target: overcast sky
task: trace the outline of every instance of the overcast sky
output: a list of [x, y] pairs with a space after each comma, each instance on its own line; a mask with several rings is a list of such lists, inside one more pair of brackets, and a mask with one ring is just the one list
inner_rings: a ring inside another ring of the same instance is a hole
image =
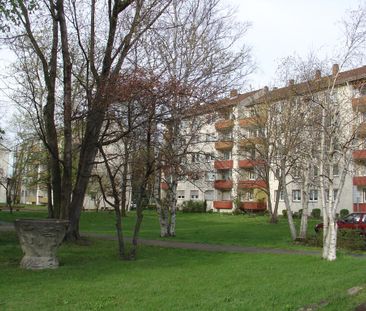
[[[258, 66], [258, 70], [252, 77], [251, 88], [261, 88], [266, 85], [271, 85], [279, 59], [296, 53], [304, 57], [311, 51], [315, 51], [323, 56], [331, 56], [337, 42], [341, 37], [341, 27], [340, 22], [345, 15], [347, 10], [358, 8], [360, 0], [223, 0], [223, 3], [237, 7], [237, 19], [241, 21], [248, 21], [253, 24], [246, 37], [246, 41], [252, 48], [253, 56]], [[1, 91], [5, 90], [0, 78], [0, 128], [10, 109], [10, 103]], [[9, 63], [9, 53], [0, 49], [0, 76], [4, 73], [4, 65]]]
[[331, 56], [337, 42], [341, 37], [341, 27], [340, 22], [348, 10], [357, 8], [361, 2], [358, 0], [226, 0], [229, 4], [238, 8], [237, 13], [238, 20], [243, 21], [248, 21], [252, 23], [251, 27], [246, 38], [248, 43], [253, 48], [253, 55], [259, 67], [257, 73], [253, 75], [252, 86], [256, 88], [269, 85], [274, 76], [278, 60], [282, 58], [296, 53], [301, 56], [305, 56], [311, 51], [315, 51], [323, 56]]

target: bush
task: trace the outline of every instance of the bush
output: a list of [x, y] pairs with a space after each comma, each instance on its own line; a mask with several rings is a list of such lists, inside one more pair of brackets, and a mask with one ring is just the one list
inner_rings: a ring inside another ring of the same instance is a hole
[[283, 211], [282, 209], [282, 214], [284, 218], [287, 218], [287, 211], [285, 208]]
[[203, 213], [206, 212], [207, 205], [208, 204], [204, 201], [188, 200], [190, 201], [184, 201], [182, 205], [182, 211], [185, 212], [199, 212]]
[[340, 217], [343, 218], [349, 214], [350, 213], [348, 209], [341, 209], [340, 212]]
[[319, 219], [321, 215], [321, 210], [318, 208], [316, 208], [312, 210], [311, 213], [311, 217], [316, 218], [314, 219]]

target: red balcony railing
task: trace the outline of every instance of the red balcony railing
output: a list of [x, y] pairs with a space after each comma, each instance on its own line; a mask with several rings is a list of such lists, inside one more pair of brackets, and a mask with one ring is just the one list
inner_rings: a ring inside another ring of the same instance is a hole
[[244, 210], [257, 211], [261, 211], [266, 210], [267, 206], [266, 202], [241, 202], [240, 209]]
[[353, 159], [356, 161], [366, 161], [366, 150], [354, 150], [352, 156], [353, 154]]
[[232, 201], [213, 201], [213, 207], [216, 209], [232, 209]]
[[232, 129], [234, 125], [234, 121], [232, 120], [220, 120], [215, 123], [215, 129], [218, 131], [225, 131], [230, 130]]
[[220, 190], [228, 190], [232, 189], [233, 185], [233, 182], [230, 180], [216, 180], [214, 183], [214, 188]]
[[233, 167], [233, 160], [226, 160], [220, 161], [222, 160], [216, 160], [214, 163], [214, 168], [218, 170], [232, 169]]
[[265, 161], [261, 160], [239, 160], [238, 162], [239, 168], [251, 168], [257, 166], [266, 164], [265, 163]]
[[246, 189], [263, 188], [263, 189], [267, 188], [266, 182], [263, 180], [241, 180], [240, 182], [239, 180], [238, 187], [240, 189]]
[[215, 142], [215, 146], [216, 150], [229, 150], [233, 148], [233, 142], [231, 141], [217, 141], [219, 142]]
[[353, 177], [353, 185], [358, 186], [366, 186], [366, 176], [357, 176]]
[[354, 203], [353, 206], [353, 212], [366, 212], [366, 203]]
[[354, 111], [365, 112], [366, 112], [366, 96], [364, 96], [357, 98], [353, 98], [352, 101], [352, 106]]

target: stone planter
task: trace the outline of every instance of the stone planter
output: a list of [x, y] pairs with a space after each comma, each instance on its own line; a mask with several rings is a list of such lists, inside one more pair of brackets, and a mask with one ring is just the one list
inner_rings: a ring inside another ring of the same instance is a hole
[[36, 219], [17, 219], [15, 222], [15, 226], [24, 255], [19, 266], [26, 269], [54, 269], [59, 266], [59, 262], [56, 256], [56, 252], [62, 241], [65, 235], [69, 221], [65, 220], [51, 219], [46, 219], [42, 220]]

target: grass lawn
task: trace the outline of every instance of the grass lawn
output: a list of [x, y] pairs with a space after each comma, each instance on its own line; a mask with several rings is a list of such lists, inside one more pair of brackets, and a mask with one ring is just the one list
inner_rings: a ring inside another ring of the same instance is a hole
[[157, 310], [297, 310], [301, 307], [326, 300], [330, 304], [321, 310], [353, 310], [354, 306], [366, 299], [364, 291], [354, 298], [348, 298], [345, 293], [348, 288], [365, 283], [366, 260], [341, 255], [336, 262], [325, 262], [314, 256], [255, 254], [238, 254], [216, 253], [149, 247], [141, 247], [138, 260], [133, 263], [117, 260], [115, 243], [110, 241], [95, 240], [88, 246], [62, 245], [58, 255], [62, 265], [59, 269], [46, 271], [26, 271], [18, 268], [21, 252], [14, 233], [0, 232], [0, 310]]
[[[268, 216], [253, 216], [241, 215], [235, 216], [215, 213], [211, 214], [185, 213], [178, 213], [177, 218], [177, 235], [174, 239], [178, 241], [218, 244], [280, 248], [302, 248], [292, 244], [288, 227], [287, 220], [280, 217], [279, 223], [275, 225], [268, 223]], [[114, 218], [114, 212], [83, 212], [81, 218], [80, 231], [89, 232], [95, 232], [115, 235]], [[159, 226], [156, 212], [150, 211], [145, 211], [140, 236], [144, 238], [155, 239], [159, 239]], [[38, 212], [21, 211], [15, 212], [11, 215], [6, 212], [0, 212], [0, 220], [7, 221], [11, 221], [17, 218], [23, 218], [46, 217], [46, 212]], [[123, 220], [123, 224], [126, 236], [132, 235], [131, 234], [135, 219], [134, 213], [130, 213], [128, 217]], [[320, 220], [310, 220], [309, 225], [309, 232], [313, 234], [313, 226]]]

